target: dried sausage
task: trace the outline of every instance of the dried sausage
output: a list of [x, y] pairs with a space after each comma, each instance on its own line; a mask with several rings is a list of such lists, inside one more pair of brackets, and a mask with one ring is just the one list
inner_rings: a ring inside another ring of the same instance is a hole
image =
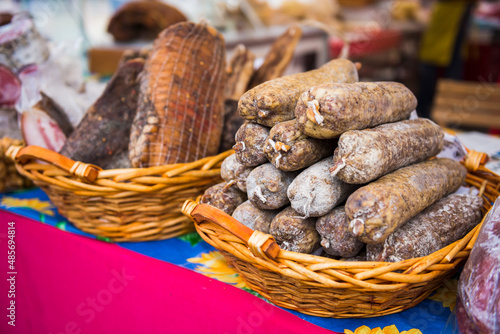
[[383, 242], [379, 244], [367, 244], [367, 260], [372, 261], [398, 262], [407, 259], [426, 256], [444, 247], [461, 238], [480, 222], [482, 214], [481, 211], [483, 201], [481, 197], [467, 194], [452, 194], [445, 197], [433, 204], [417, 215], [405, 223], [395, 231]]
[[350, 221], [350, 231], [365, 243], [381, 243], [398, 227], [430, 205], [444, 196], [457, 190], [466, 178], [467, 171], [459, 162], [446, 158], [437, 158], [401, 168], [355, 191], [347, 200], [345, 208]]
[[275, 125], [270, 131], [269, 136], [263, 149], [269, 161], [276, 167], [285, 171], [294, 171], [308, 167], [321, 159], [332, 155], [335, 149], [336, 140], [322, 140], [309, 137], [303, 134], [298, 128], [295, 120], [290, 120]]
[[275, 239], [280, 247], [285, 250], [303, 253], [312, 253], [319, 245], [320, 237], [315, 227], [316, 218], [306, 218], [302, 217], [294, 210], [289, 206], [282, 211], [272, 220], [269, 232]]
[[325, 215], [317, 219], [316, 224], [316, 228], [321, 237], [321, 246], [323, 247], [324, 251], [331, 255], [335, 256], [348, 257], [348, 258], [356, 256], [364, 246], [364, 243], [358, 240], [349, 230], [349, 221], [345, 212], [345, 208], [343, 206], [335, 208]]
[[294, 113], [294, 109], [300, 94], [309, 88], [323, 83], [334, 82], [350, 83], [358, 81], [358, 74], [355, 64], [345, 59], [335, 59], [315, 70], [281, 77], [265, 82], [247, 91], [239, 100], [238, 109], [241, 116], [246, 119], [271, 127], [280, 122], [295, 118]]
[[263, 151], [263, 148], [268, 137], [270, 128], [251, 122], [245, 122], [237, 132], [235, 138], [237, 143], [232, 147], [236, 152], [236, 157], [239, 162], [245, 166], [250, 167], [259, 165], [268, 162], [267, 157]]
[[328, 157], [302, 171], [293, 181], [288, 188], [287, 195], [293, 209], [303, 216], [308, 217], [319, 217], [326, 214], [337, 205], [345, 201], [350, 194], [356, 189], [356, 186], [345, 183], [337, 178], [330, 175], [329, 170], [333, 164], [332, 158]]
[[229, 182], [234, 180], [238, 188], [242, 191], [246, 193], [247, 192], [246, 181], [247, 177], [254, 168], [244, 166], [238, 162], [234, 154], [226, 158], [223, 162], [221, 166], [221, 176], [225, 181]]
[[282, 171], [276, 168], [270, 163], [267, 163], [253, 169], [247, 178], [247, 190], [248, 198], [257, 208], [271, 210], [278, 209], [289, 204], [289, 200], [287, 196], [287, 189], [297, 174], [293, 172], [288, 172]]
[[279, 212], [279, 210], [261, 210], [254, 206], [251, 202], [247, 200], [236, 208], [231, 216], [251, 229], [260, 231], [264, 233], [269, 233], [270, 225], [273, 219]]
[[297, 102], [295, 113], [299, 128], [306, 134], [315, 138], [334, 138], [349, 130], [370, 128], [382, 124], [408, 119], [412, 111], [416, 108], [417, 100], [411, 91], [402, 84], [394, 82], [363, 82], [361, 83], [332, 83], [324, 84], [310, 88], [302, 94]]
[[213, 206], [221, 210], [230, 215], [232, 214], [237, 207], [247, 200], [246, 194], [238, 189], [233, 182], [223, 182], [215, 185], [207, 189], [200, 199], [200, 202]]
[[371, 129], [347, 131], [340, 136], [337, 148], [333, 157], [334, 165], [331, 170], [332, 174], [345, 182], [355, 184], [365, 184], [399, 168], [425, 160], [439, 153], [443, 148], [444, 131], [440, 127], [428, 119], [421, 118], [414, 120], [410, 120], [381, 125]]

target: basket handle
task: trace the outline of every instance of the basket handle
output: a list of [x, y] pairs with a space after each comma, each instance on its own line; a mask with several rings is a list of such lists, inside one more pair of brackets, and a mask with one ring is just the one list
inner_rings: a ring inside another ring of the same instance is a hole
[[280, 251], [280, 248], [272, 236], [261, 232], [252, 230], [221, 210], [207, 204], [199, 204], [191, 200], [187, 200], [182, 207], [182, 212], [199, 224], [204, 221], [208, 221], [214, 223], [230, 232], [248, 245], [254, 255], [267, 256], [275, 260]]
[[23, 163], [32, 159], [40, 160], [51, 164], [71, 174], [79, 177], [87, 181], [92, 182], [96, 180], [101, 169], [100, 167], [93, 165], [70, 159], [54, 151], [38, 146], [31, 145], [26, 147], [18, 146], [10, 146], [6, 151], [6, 156], [19, 163]]

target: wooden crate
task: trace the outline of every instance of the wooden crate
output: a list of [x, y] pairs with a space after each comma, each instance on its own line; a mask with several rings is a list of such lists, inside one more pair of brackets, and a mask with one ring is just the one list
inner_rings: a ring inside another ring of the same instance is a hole
[[431, 115], [432, 119], [442, 126], [455, 128], [462, 127], [500, 128], [500, 85], [492, 83], [470, 82], [444, 79], [439, 81]]

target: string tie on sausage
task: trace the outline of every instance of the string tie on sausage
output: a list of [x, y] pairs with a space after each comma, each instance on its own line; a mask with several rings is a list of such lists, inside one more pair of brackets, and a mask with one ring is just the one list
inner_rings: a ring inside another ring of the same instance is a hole
[[359, 218], [357, 218], [355, 219], [350, 221], [349, 226], [353, 234], [353, 235], [358, 236], [362, 235], [364, 231], [365, 221]]
[[340, 170], [344, 168], [346, 165], [345, 159], [343, 157], [333, 165], [330, 169], [330, 173], [332, 177], [336, 176]]
[[256, 186], [255, 189], [255, 193], [258, 198], [264, 203], [266, 203], [266, 199], [262, 192], [262, 190], [260, 186]]
[[307, 108], [306, 112], [308, 116], [309, 119], [313, 122], [319, 125], [323, 124], [324, 118], [319, 112], [319, 103], [316, 99], [311, 101], [307, 101]]

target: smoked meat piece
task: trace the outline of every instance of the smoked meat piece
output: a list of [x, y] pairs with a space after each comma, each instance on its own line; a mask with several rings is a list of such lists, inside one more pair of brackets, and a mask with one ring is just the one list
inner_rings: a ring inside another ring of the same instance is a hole
[[111, 163], [112, 157], [127, 149], [132, 121], [136, 113], [137, 107], [139, 82], [138, 77], [144, 66], [144, 59], [137, 58], [129, 61], [119, 68], [107, 85], [103, 93], [95, 103], [90, 107], [77, 127], [66, 141], [60, 152], [61, 154], [74, 160], [97, 165], [103, 168], [107, 168], [107, 164]]
[[223, 37], [215, 29], [204, 24], [196, 24], [189, 22], [184, 22], [172, 26], [162, 32], [155, 41], [141, 77], [141, 84], [138, 111], [132, 125], [129, 150], [133, 167], [147, 167], [168, 164], [192, 162], [208, 156], [214, 155], [218, 152], [223, 124], [224, 113], [223, 98], [224, 93], [225, 49]]
[[107, 31], [113, 36], [115, 41], [121, 42], [132, 41], [138, 39], [142, 39], [151, 40], [157, 37], [160, 32], [169, 26], [179, 22], [188, 20], [181, 12], [174, 7], [160, 1], [131, 1], [121, 6], [112, 16], [108, 24]]
[[234, 210], [244, 202], [247, 201], [246, 194], [241, 191], [235, 186], [234, 182], [222, 182], [211, 187], [207, 189], [201, 197], [200, 202], [213, 206], [221, 210], [230, 215], [232, 215]]
[[317, 219], [316, 224], [316, 229], [319, 233], [321, 237], [321, 245], [326, 253], [335, 256], [339, 256], [348, 258], [356, 256], [364, 246], [364, 243], [358, 240], [349, 230], [349, 223], [344, 206], [335, 208], [325, 215]]
[[316, 218], [306, 218], [302, 217], [294, 210], [289, 206], [282, 211], [272, 220], [269, 232], [275, 239], [280, 247], [285, 250], [303, 253], [312, 253], [319, 245], [320, 237], [315, 227]]

